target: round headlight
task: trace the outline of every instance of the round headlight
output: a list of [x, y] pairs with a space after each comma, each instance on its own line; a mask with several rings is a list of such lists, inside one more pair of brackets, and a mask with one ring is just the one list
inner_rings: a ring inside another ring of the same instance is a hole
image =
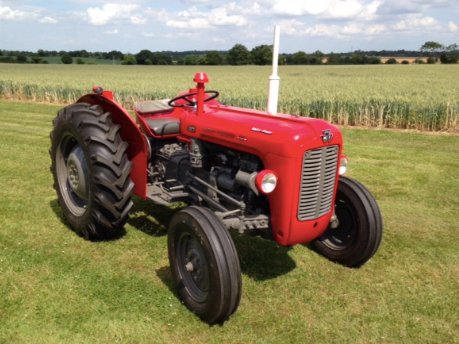
[[257, 188], [260, 192], [264, 194], [268, 194], [274, 191], [276, 187], [277, 183], [277, 178], [273, 171], [269, 170], [264, 170], [260, 172], [259, 172], [256, 177], [256, 184]]
[[340, 159], [339, 171], [339, 175], [344, 175], [346, 173], [348, 164], [348, 161], [346, 157], [342, 156]]

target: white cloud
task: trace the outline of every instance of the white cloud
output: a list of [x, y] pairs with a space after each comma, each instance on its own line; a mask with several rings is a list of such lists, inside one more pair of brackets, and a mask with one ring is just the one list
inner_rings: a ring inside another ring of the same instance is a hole
[[316, 0], [305, 0], [301, 1], [295, 0], [272, 0], [272, 12], [279, 15], [296, 16], [316, 16], [320, 18], [333, 19], [344, 19], [362, 17], [360, 18], [367, 19], [374, 16], [382, 0], [376, 0], [369, 2], [366, 0], [324, 0], [320, 1]]
[[148, 38], [155, 37], [155, 34], [152, 32], [142, 32], [142, 36]]
[[359, 19], [361, 19], [367, 21], [372, 21], [376, 19], [378, 11], [383, 1], [377, 0], [371, 2], [365, 6], [363, 8], [359, 15]]
[[104, 32], [104, 34], [111, 35], [115, 35], [119, 33], [119, 30], [118, 29], [114, 29], [112, 30], [108, 30]]
[[208, 20], [204, 18], [192, 18], [194, 19], [184, 20], [168, 20], [165, 24], [169, 27], [183, 29], [205, 29], [210, 28], [210, 24]]
[[450, 32], [458, 32], [459, 30], [459, 25], [451, 21], [449, 22], [448, 23], [448, 28]]
[[12, 21], [23, 20], [32, 19], [38, 17], [38, 14], [34, 12], [18, 10], [13, 9], [7, 6], [0, 6], [0, 19], [3, 20], [14, 20]]
[[125, 4], [109, 3], [103, 5], [102, 8], [95, 7], [95, 8], [92, 7], [87, 9], [87, 14], [89, 17], [88, 19], [91, 24], [98, 26], [105, 25], [117, 19], [123, 19], [130, 18], [133, 11], [139, 7], [134, 4]]
[[337, 36], [339, 33], [339, 27], [336, 25], [329, 25], [321, 24], [309, 26], [298, 20], [284, 20], [279, 23], [281, 27], [281, 34], [290, 35], [290, 36], [323, 37]]
[[434, 27], [438, 25], [438, 21], [434, 18], [429, 16], [423, 16], [420, 14], [414, 14], [412, 15], [408, 15], [406, 18], [399, 21], [392, 26], [393, 29], [399, 31], [415, 31], [421, 28], [430, 28]]
[[345, 35], [372, 36], [380, 34], [386, 32], [388, 29], [386, 25], [382, 24], [374, 24], [370, 25], [357, 23], [354, 23], [347, 25], [340, 29], [339, 34]]
[[47, 16], [44, 17], [40, 19], [39, 20], [40, 23], [45, 24], [55, 24], [59, 22], [55, 19], [51, 17]]
[[192, 7], [188, 10], [182, 11], [174, 15], [167, 16], [166, 23], [168, 27], [183, 29], [207, 29], [222, 26], [233, 26], [240, 27], [248, 24], [248, 20], [242, 14], [232, 14], [238, 11], [231, 2], [227, 7], [221, 7], [215, 8], [207, 12], [199, 11], [196, 7]]
[[131, 24], [132, 23], [138, 25], [138, 24], [142, 24], [146, 23], [147, 20], [144, 18], [140, 16], [139, 16], [134, 15], [130, 17]]
[[310, 37], [332, 37], [336, 38], [348, 36], [364, 37], [367, 36], [369, 37], [386, 32], [388, 29], [386, 25], [382, 24], [353, 23], [345, 25], [329, 24], [320, 24], [309, 26], [297, 20], [285, 20], [280, 22], [282, 33], [289, 36]]
[[274, 0], [273, 4], [272, 9], [276, 14], [296, 16], [311, 15], [317, 15], [325, 12], [330, 6], [333, 0], [324, 0], [320, 1], [314, 0], [305, 0], [301, 1], [295, 0]]
[[363, 11], [364, 7], [359, 0], [331, 0], [330, 5], [325, 13], [325, 17], [336, 18], [350, 18], [355, 17]]
[[373, 24], [366, 28], [366, 30], [367, 34], [371, 35], [375, 35], [387, 32], [388, 29], [386, 25], [382, 24]]
[[210, 20], [213, 25], [226, 25], [241, 26], [245, 26], [247, 23], [247, 19], [241, 15], [235, 15], [229, 14], [227, 9], [225, 8], [218, 8], [213, 10], [212, 10], [210, 14]]

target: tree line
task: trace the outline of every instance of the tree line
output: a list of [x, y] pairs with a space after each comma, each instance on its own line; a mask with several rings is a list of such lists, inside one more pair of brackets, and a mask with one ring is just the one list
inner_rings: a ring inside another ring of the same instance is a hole
[[[154, 52], [145, 48], [136, 54], [125, 54], [120, 51], [114, 50], [107, 52], [89, 52], [85, 50], [65, 51], [51, 51], [40, 49], [36, 52], [0, 50], [0, 62], [11, 63], [49, 63], [51, 57], [55, 63], [72, 64], [98, 63], [93, 60], [104, 60], [109, 63], [129, 65], [247, 65], [251, 64], [258, 65], [268, 65], [272, 63], [272, 45], [259, 45], [250, 50], [242, 44], [237, 44], [227, 51], [188, 51], [180, 52], [168, 51]], [[332, 64], [378, 64], [382, 63], [381, 57], [395, 56], [400, 57], [420, 57], [415, 62], [420, 63], [435, 63], [439, 61], [443, 63], [457, 63], [459, 58], [459, 50], [457, 44], [445, 46], [437, 42], [428, 41], [417, 51], [398, 50], [394, 51], [363, 51], [359, 50], [348, 53], [333, 53], [325, 54], [320, 51], [309, 53], [301, 51], [290, 54], [280, 54], [279, 63], [285, 65], [309, 65]], [[389, 58], [384, 63], [398, 63], [395, 58]]]

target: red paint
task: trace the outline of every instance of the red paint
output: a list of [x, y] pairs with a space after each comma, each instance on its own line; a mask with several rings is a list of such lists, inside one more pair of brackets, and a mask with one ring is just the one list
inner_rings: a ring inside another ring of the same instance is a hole
[[[339, 145], [339, 155], [342, 151], [342, 137], [340, 131], [334, 126], [323, 120], [280, 114], [273, 116], [266, 112], [222, 105], [217, 101], [204, 102], [204, 83], [208, 81], [207, 74], [194, 76], [198, 87], [182, 93], [198, 93], [198, 107], [185, 106], [164, 113], [144, 114], [137, 114], [137, 120], [142, 130], [152, 137], [159, 139], [166, 138], [153, 135], [145, 121], [148, 118], [168, 117], [180, 119], [180, 134], [170, 135], [166, 137], [175, 137], [183, 142], [189, 142], [193, 138], [199, 139], [258, 156], [266, 169], [272, 170], [278, 179], [276, 189], [268, 195], [271, 215], [271, 225], [275, 240], [282, 245], [291, 245], [310, 241], [320, 236], [327, 228], [333, 210], [318, 219], [310, 221], [299, 221], [297, 217], [301, 177], [302, 159], [305, 151], [329, 145]], [[78, 101], [99, 104], [107, 111], [111, 111], [115, 122], [121, 126], [123, 139], [129, 142], [129, 156], [133, 162], [132, 178], [136, 185], [135, 193], [145, 199], [147, 158], [146, 147], [143, 136], [128, 113], [112, 100], [96, 95], [87, 95]], [[331, 130], [333, 137], [331, 141], [324, 144], [321, 137], [322, 130]], [[338, 180], [337, 176], [335, 186], [336, 191]], [[338, 177], [338, 167], [336, 173]]]
[[202, 114], [204, 110], [205, 88], [205, 83], [208, 83], [209, 81], [207, 74], [202, 72], [198, 72], [195, 76], [193, 80], [193, 81], [197, 83], [197, 116], [202, 115]]

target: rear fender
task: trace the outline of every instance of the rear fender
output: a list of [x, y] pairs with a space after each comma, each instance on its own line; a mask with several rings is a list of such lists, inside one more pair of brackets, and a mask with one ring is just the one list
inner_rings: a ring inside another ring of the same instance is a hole
[[79, 99], [76, 103], [87, 103], [93, 105], [98, 105], [102, 107], [105, 112], [110, 112], [112, 116], [112, 121], [120, 126], [120, 135], [122, 139], [128, 143], [127, 153], [132, 165], [131, 178], [135, 185], [134, 193], [141, 198], [146, 199], [147, 165], [147, 146], [144, 135], [141, 132], [134, 120], [124, 108], [113, 100], [97, 94], [87, 94]]

